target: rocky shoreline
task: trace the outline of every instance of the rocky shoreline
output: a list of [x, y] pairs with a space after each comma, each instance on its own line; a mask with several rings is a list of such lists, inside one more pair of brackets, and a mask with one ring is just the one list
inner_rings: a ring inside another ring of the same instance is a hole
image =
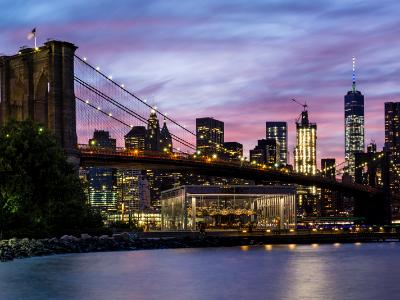
[[30, 239], [26, 238], [20, 239], [13, 238], [8, 240], [0, 240], [0, 261], [4, 262], [15, 259], [57, 254], [97, 252], [111, 251], [132, 250], [152, 249], [185, 248], [221, 246], [218, 238], [197, 238], [193, 239], [189, 237], [155, 238], [140, 238], [134, 233], [129, 233], [125, 233], [99, 236], [91, 236], [87, 234], [82, 234], [80, 238], [69, 235], [65, 235], [60, 238], [42, 239]]
[[156, 234], [147, 233], [140, 236], [136, 233], [128, 232], [118, 234], [97, 236], [91, 236], [87, 234], [82, 234], [79, 238], [69, 235], [65, 235], [60, 238], [40, 239], [30, 239], [26, 238], [20, 239], [14, 238], [7, 240], [0, 240], [0, 261], [4, 262], [20, 258], [58, 254], [132, 250], [183, 248], [216, 247], [225, 247], [249, 245], [278, 244], [300, 244], [323, 243], [349, 243], [372, 242], [391, 242], [395, 241], [400, 242], [400, 233], [370, 233], [348, 234], [312, 234], [274, 235], [252, 234], [212, 233], [205, 235], [193, 232], [167, 233], [159, 232]]

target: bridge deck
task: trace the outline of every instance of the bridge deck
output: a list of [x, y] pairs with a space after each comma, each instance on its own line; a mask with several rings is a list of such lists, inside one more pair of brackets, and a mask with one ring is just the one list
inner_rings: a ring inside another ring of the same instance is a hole
[[159, 169], [182, 170], [188, 169], [194, 170], [198, 173], [212, 176], [233, 177], [258, 181], [272, 181], [310, 186], [315, 186], [363, 196], [372, 195], [380, 195], [385, 196], [383, 190], [359, 184], [351, 183], [345, 183], [317, 176], [310, 176], [288, 172], [287, 170], [276, 170], [244, 163], [215, 160], [208, 158], [195, 158], [192, 156], [184, 154], [168, 154], [144, 151], [129, 151], [121, 149], [116, 150], [98, 149], [94, 149], [87, 146], [80, 146], [80, 157], [82, 166], [96, 166], [125, 168], [146, 169], [155, 168]]

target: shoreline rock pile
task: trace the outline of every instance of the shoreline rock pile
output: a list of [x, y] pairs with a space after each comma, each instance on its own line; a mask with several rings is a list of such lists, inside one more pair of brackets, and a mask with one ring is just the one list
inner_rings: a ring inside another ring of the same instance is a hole
[[113, 234], [112, 236], [104, 235], [98, 237], [86, 234], [82, 234], [80, 238], [69, 235], [65, 235], [60, 238], [40, 239], [30, 239], [26, 238], [20, 239], [13, 238], [8, 240], [0, 240], [0, 261], [9, 261], [14, 259], [57, 254], [97, 252], [129, 250], [154, 249], [179, 248], [216, 246], [219, 242], [214, 239], [193, 239], [185, 237], [177, 238], [140, 238], [134, 233], [125, 232], [120, 234]]

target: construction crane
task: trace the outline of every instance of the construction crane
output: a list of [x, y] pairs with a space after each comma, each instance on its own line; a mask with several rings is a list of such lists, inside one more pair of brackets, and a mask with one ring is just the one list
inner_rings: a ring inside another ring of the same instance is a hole
[[292, 98], [292, 101], [302, 106], [303, 107], [303, 111], [306, 111], [308, 107], [307, 103], [306, 102], [303, 104], [296, 100], [297, 99]]
[[304, 117], [304, 119], [308, 124], [308, 115], [307, 110], [308, 106], [306, 102], [303, 104], [296, 100], [297, 99], [292, 98], [292, 101], [298, 104], [303, 107], [303, 111], [298, 117], [295, 121], [297, 122], [295, 123], [299, 123], [300, 119], [304, 120], [303, 119]]

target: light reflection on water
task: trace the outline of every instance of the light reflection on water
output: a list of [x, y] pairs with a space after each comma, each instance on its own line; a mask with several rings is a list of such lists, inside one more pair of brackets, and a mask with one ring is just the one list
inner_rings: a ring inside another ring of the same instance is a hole
[[191, 299], [340, 299], [396, 299], [400, 292], [400, 243], [381, 243], [379, 244], [354, 244], [324, 245], [320, 244], [304, 245], [272, 245], [226, 248], [188, 249], [118, 252], [62, 255], [27, 259], [0, 264], [0, 299], [53, 299], [57, 300], [72, 299]]

